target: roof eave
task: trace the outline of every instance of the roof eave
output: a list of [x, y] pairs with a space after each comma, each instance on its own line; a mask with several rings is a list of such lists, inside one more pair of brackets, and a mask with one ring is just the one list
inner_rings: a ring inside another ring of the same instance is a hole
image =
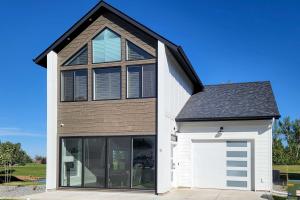
[[45, 60], [48, 53], [56, 48], [58, 44], [59, 44], [68, 38], [71, 32], [72, 32], [82, 25], [85, 21], [91, 17], [94, 13], [95, 12], [103, 6], [105, 6], [105, 2], [101, 1], [99, 3], [95, 5], [92, 9], [81, 18], [70, 28], [61, 36], [56, 40], [46, 49], [40, 54], [35, 58], [33, 60], [35, 63], [43, 67], [47, 68]]
[[271, 116], [258, 116], [240, 117], [224, 117], [206, 118], [176, 118], [175, 121], [178, 122], [200, 122], [217, 121], [236, 121], [253, 120], [267, 120], [275, 118], [276, 119], [278, 119], [282, 116], [278, 115], [275, 115]]

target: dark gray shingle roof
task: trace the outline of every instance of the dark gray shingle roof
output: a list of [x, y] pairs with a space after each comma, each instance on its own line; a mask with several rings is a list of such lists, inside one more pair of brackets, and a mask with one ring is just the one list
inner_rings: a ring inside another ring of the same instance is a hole
[[251, 119], [264, 119], [279, 118], [280, 116], [276, 102], [273, 93], [270, 82], [251, 82], [247, 83], [224, 84], [216, 85], [209, 85], [205, 86], [203, 91], [192, 95], [176, 118], [176, 121], [205, 121], [228, 120]]

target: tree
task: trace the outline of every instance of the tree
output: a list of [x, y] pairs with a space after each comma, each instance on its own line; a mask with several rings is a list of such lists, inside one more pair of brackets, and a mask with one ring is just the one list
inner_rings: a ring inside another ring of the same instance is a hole
[[42, 156], [36, 155], [34, 159], [36, 163], [42, 164], [46, 164], [46, 157]]
[[284, 118], [284, 119], [279, 121], [276, 125], [274, 129], [275, 130], [273, 134], [273, 160], [274, 164], [299, 164], [300, 162], [300, 120], [297, 120], [291, 121], [289, 117]]
[[10, 182], [11, 178], [12, 168], [12, 166], [18, 164], [23, 165], [27, 163], [32, 162], [31, 158], [29, 157], [25, 151], [21, 149], [21, 144], [19, 143], [14, 144], [10, 142], [6, 142], [4, 143], [0, 143], [0, 166], [4, 166], [5, 182]]

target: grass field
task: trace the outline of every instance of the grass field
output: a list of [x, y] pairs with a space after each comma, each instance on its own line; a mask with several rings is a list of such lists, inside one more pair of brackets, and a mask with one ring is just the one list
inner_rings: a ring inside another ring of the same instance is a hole
[[280, 170], [281, 173], [300, 173], [300, 165], [273, 165], [273, 170]]
[[[24, 166], [16, 166], [11, 168], [14, 170], [15, 170], [12, 175], [15, 176], [31, 176], [41, 178], [45, 178], [46, 176], [46, 166], [47, 165], [43, 164], [29, 163], [31, 164], [27, 164]], [[4, 170], [4, 168], [0, 168], [0, 171]]]

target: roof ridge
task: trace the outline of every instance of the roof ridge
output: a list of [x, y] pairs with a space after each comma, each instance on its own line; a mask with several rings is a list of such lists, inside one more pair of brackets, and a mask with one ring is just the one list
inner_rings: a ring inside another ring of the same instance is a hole
[[242, 82], [228, 83], [213, 84], [204, 85], [204, 87], [216, 86], [227, 85], [236, 85], [243, 84], [258, 83], [270, 83], [270, 81], [268, 80], [264, 81], [252, 81]]

